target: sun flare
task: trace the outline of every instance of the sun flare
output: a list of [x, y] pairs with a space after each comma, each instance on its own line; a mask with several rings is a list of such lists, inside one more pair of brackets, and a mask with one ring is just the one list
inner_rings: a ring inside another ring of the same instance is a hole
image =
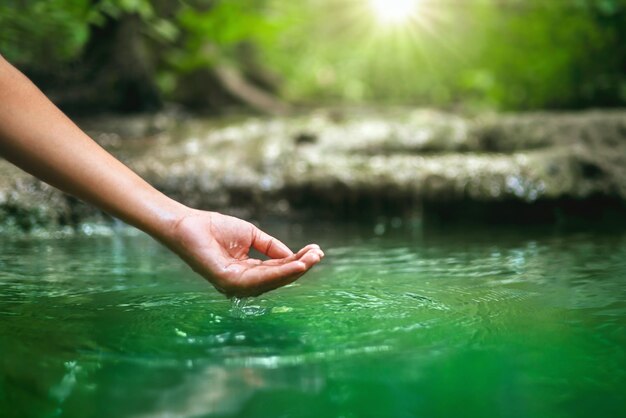
[[416, 14], [420, 1], [421, 0], [368, 0], [372, 11], [376, 18], [382, 23], [388, 25], [394, 25], [403, 24]]

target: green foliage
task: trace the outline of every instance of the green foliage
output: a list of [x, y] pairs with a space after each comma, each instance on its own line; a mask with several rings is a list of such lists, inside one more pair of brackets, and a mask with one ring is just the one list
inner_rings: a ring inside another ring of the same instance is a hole
[[416, 17], [407, 24], [389, 28], [382, 27], [367, 7], [367, 1], [355, 2], [344, 0], [309, 0], [292, 7], [291, 13], [309, 17], [293, 25], [275, 48], [266, 52], [275, 68], [285, 75], [287, 96], [299, 99], [399, 102], [421, 105], [455, 105], [486, 106], [507, 109], [559, 108], [626, 104], [626, 2], [622, 0], [472, 0], [465, 1], [422, 0]]
[[235, 60], [237, 47], [243, 42], [249, 42], [258, 45], [267, 45], [276, 32], [276, 28], [266, 16], [260, 2], [252, 0], [242, 0], [238, 1], [221, 1], [203, 10], [187, 6], [182, 7], [176, 16], [176, 22], [184, 33], [183, 43], [177, 48], [171, 50], [167, 56], [169, 64], [178, 71], [186, 72], [199, 68], [213, 65], [216, 61], [229, 60]]
[[91, 9], [94, 11], [91, 23], [95, 25], [103, 25], [107, 18], [112, 19], [119, 19], [126, 15], [137, 15], [142, 20], [146, 34], [158, 41], [166, 43], [175, 41], [181, 33], [178, 28], [172, 21], [158, 16], [150, 0], [101, 0]]
[[391, 27], [383, 26], [369, 6], [369, 0], [125, 0], [5, 0], [0, 3], [0, 52], [16, 63], [32, 69], [62, 69], [63, 64], [79, 60], [93, 28], [132, 15], [140, 17], [143, 33], [157, 59], [156, 82], [166, 95], [176, 91], [179, 79], [197, 70], [225, 62], [242, 65], [241, 45], [253, 45], [261, 64], [281, 76], [284, 81], [283, 94], [289, 99], [303, 102], [370, 102], [446, 106], [473, 106], [509, 109], [560, 108], [626, 105], [626, 0], [419, 0], [419, 10], [410, 21]]
[[18, 64], [26, 64], [41, 67], [60, 64], [76, 57], [88, 39], [89, 34], [88, 22], [93, 14], [89, 7], [89, 0], [63, 0], [35, 1], [3, 0], [0, 4], [0, 52], [9, 59]]
[[626, 63], [624, 42], [626, 38], [626, 8], [616, 0], [584, 1], [562, 1], [544, 2], [534, 0], [525, 2], [526, 7], [515, 13], [507, 13], [494, 20], [489, 29], [480, 64], [489, 69], [494, 78], [495, 84], [484, 92], [492, 103], [509, 108], [576, 107], [585, 105], [626, 103], [626, 96], [620, 93], [620, 85], [626, 82], [624, 70]]
[[178, 32], [176, 27], [170, 22], [157, 16], [149, 0], [102, 0], [95, 3], [89, 0], [3, 0], [0, 4], [0, 51], [13, 62], [33, 67], [45, 67], [51, 64], [58, 65], [78, 58], [88, 40], [91, 26], [102, 26], [107, 18], [118, 19], [125, 14], [138, 14], [144, 22], [148, 34], [170, 41], [174, 40]]

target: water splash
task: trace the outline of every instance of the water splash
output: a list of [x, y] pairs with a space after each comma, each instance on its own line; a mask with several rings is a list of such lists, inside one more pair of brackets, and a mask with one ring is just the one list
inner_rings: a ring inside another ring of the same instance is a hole
[[231, 301], [231, 307], [229, 311], [230, 316], [234, 318], [242, 319], [248, 317], [256, 317], [264, 315], [270, 311], [268, 309], [256, 304], [252, 304], [255, 298], [245, 297], [239, 298], [234, 296]]

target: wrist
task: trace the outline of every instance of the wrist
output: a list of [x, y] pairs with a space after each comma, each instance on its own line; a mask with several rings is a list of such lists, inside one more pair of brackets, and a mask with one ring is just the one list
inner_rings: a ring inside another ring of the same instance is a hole
[[175, 234], [176, 229], [183, 219], [184, 219], [196, 211], [172, 199], [165, 197], [165, 201], [158, 204], [153, 207], [149, 222], [144, 226], [139, 226], [142, 230], [168, 246]]

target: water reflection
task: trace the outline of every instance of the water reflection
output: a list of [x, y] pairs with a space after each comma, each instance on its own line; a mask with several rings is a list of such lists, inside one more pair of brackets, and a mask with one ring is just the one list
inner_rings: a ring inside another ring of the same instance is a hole
[[261, 397], [265, 392], [285, 390], [302, 392], [314, 395], [320, 391], [324, 384], [323, 374], [315, 368], [308, 368], [304, 370], [297, 368], [283, 368], [279, 369], [251, 367], [228, 367], [208, 366], [188, 375], [178, 384], [163, 391], [151, 412], [136, 415], [136, 417], [179, 417], [236, 415], [242, 412], [246, 404], [256, 397]]
[[[380, 235], [371, 228], [306, 227], [293, 232], [278, 224], [275, 231], [295, 245], [311, 239], [321, 242], [328, 256], [316, 270], [289, 288], [259, 298], [228, 301], [192, 274], [180, 261], [146, 237], [127, 233], [43, 239], [12, 238], [1, 241], [0, 263], [0, 411], [10, 404], [15, 416], [270, 416], [287, 415], [304, 416], [369, 415], [410, 409], [427, 415], [462, 414], [441, 400], [464, 395], [472, 387], [465, 416], [485, 416], [511, 403], [535, 406], [517, 410], [520, 416], [555, 416], [574, 411], [620, 413], [617, 402], [626, 386], [626, 234], [558, 234], [548, 231], [418, 233], [395, 227]], [[592, 398], [600, 393], [605, 406], [598, 408]]]

